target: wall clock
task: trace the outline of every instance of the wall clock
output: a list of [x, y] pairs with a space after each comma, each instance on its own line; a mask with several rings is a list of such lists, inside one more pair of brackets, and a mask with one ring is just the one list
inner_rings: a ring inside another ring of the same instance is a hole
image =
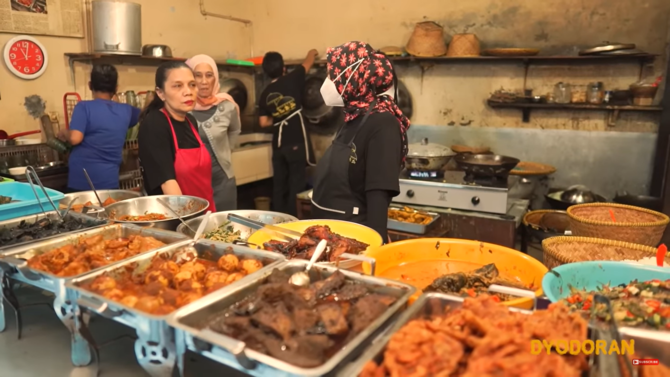
[[45, 47], [35, 38], [23, 35], [10, 39], [5, 46], [4, 51], [4, 61], [9, 71], [20, 78], [29, 80], [38, 78], [46, 71], [48, 63], [48, 56]]

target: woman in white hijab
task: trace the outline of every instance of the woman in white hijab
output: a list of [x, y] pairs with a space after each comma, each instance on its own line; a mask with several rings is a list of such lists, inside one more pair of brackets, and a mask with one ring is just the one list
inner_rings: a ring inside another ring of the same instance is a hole
[[219, 93], [220, 86], [217, 67], [215, 61], [207, 55], [196, 55], [185, 62], [194, 72], [197, 89], [197, 95], [195, 109], [192, 113], [198, 122], [199, 133], [212, 158], [212, 184], [214, 192], [214, 200], [217, 211], [237, 210], [237, 190], [231, 158], [233, 148], [237, 138], [241, 131], [241, 125], [238, 106], [230, 95], [226, 93]]

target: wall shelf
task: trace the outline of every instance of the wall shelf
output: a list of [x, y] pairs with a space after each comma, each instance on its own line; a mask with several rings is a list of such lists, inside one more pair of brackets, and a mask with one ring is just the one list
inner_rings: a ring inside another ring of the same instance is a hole
[[[658, 56], [654, 54], [638, 54], [634, 55], [611, 55], [603, 56], [599, 55], [589, 56], [544, 56], [540, 55], [534, 56], [486, 56], [464, 57], [437, 57], [429, 58], [409, 56], [388, 57], [392, 62], [419, 62], [442, 63], [475, 62], [485, 62], [492, 63], [510, 61], [510, 62], [519, 61], [528, 64], [532, 62], [545, 63], [561, 63], [594, 62], [631, 61], [652, 61]], [[286, 60], [285, 65], [297, 65], [302, 63], [302, 60]], [[326, 61], [323, 59], [315, 62], [316, 65], [325, 65]]]
[[608, 126], [614, 126], [620, 112], [625, 111], [658, 112], [662, 112], [662, 107], [658, 106], [617, 105], [604, 104], [596, 105], [598, 104], [575, 103], [564, 104], [550, 103], [526, 103], [514, 102], [512, 103], [493, 101], [489, 99], [487, 103], [490, 108], [509, 108], [522, 110], [522, 120], [526, 123], [530, 121], [530, 113], [533, 109], [554, 110], [565, 110], [606, 111], [610, 113], [608, 121]]

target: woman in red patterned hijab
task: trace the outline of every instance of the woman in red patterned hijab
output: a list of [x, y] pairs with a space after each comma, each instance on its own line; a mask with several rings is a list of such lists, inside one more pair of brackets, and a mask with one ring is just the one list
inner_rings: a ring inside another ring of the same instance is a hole
[[387, 211], [392, 198], [399, 194], [399, 176], [401, 167], [407, 152], [407, 131], [410, 125], [409, 120], [398, 107], [395, 101], [397, 82], [392, 64], [382, 53], [377, 52], [368, 44], [361, 42], [350, 42], [327, 50], [327, 65], [328, 75], [320, 91], [326, 105], [343, 107], [345, 125], [338, 131], [333, 142], [317, 165], [312, 201], [314, 218], [329, 218], [356, 222], [373, 228], [386, 240]]

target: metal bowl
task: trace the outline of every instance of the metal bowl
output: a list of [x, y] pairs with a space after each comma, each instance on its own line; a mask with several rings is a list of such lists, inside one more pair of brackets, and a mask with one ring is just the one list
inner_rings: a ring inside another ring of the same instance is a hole
[[[78, 198], [75, 204], [84, 204], [90, 201], [93, 205], [88, 213], [96, 213], [104, 211], [99, 208], [99, 204], [94, 192], [92, 191], [83, 191], [81, 192], [77, 192], [66, 194], [63, 200], [61, 200], [59, 206], [62, 208], [66, 208], [74, 198]], [[97, 190], [100, 199], [104, 204], [104, 201], [111, 197], [113, 199], [118, 202], [143, 196], [140, 192], [125, 190]]]
[[[191, 219], [203, 213], [209, 206], [209, 202], [204, 199], [192, 196], [181, 196], [159, 195], [129, 199], [105, 207], [105, 211], [108, 217], [118, 223], [127, 223], [134, 224], [145, 227], [154, 227], [167, 230], [174, 230], [182, 223], [166, 207], [157, 201], [158, 198], [162, 199], [185, 220]], [[140, 216], [148, 213], [165, 214], [168, 218], [164, 220], [146, 221], [120, 221], [115, 219], [126, 215], [135, 216]]]
[[587, 187], [579, 185], [570, 187], [562, 193], [560, 197], [562, 201], [573, 204], [577, 204], [592, 203], [597, 201], [596, 196], [593, 192], [590, 191]]
[[[209, 223], [205, 229], [205, 233], [215, 230], [227, 222], [228, 214], [234, 214], [240, 216], [249, 218], [267, 224], [277, 224], [298, 221], [298, 219], [287, 214], [276, 212], [253, 210], [235, 210], [215, 213], [210, 215]], [[256, 230], [236, 223], [230, 222], [235, 231], [241, 231], [240, 240], [245, 241]], [[185, 222], [195, 231], [199, 226], [204, 216], [200, 216]], [[177, 227], [177, 231], [190, 237], [194, 236], [193, 232], [182, 223]]]

